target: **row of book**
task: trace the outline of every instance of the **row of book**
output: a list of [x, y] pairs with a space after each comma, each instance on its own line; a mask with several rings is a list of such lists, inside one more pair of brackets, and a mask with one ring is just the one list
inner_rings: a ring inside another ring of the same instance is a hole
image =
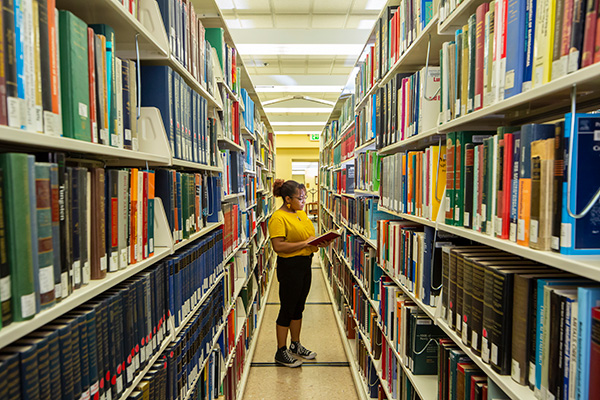
[[383, 158], [381, 162], [381, 176], [383, 176], [380, 192], [381, 198], [380, 204], [391, 211], [423, 217], [432, 221], [436, 220], [444, 192], [444, 188], [449, 186], [446, 183], [446, 156], [446, 147], [437, 145], [432, 145], [421, 151], [400, 152]]
[[254, 136], [254, 131], [256, 115], [256, 111], [255, 104], [246, 90], [242, 88], [240, 92], [240, 100], [244, 103], [244, 108], [242, 111], [242, 117], [244, 124], [245, 128]]
[[390, 214], [380, 210], [378, 205], [378, 201], [376, 197], [359, 197], [353, 198], [342, 196], [341, 203], [340, 215], [342, 223], [346, 224], [349, 228], [367, 238], [373, 240], [377, 239], [377, 220], [386, 219], [390, 218]]
[[229, 95], [226, 89], [221, 85], [220, 93], [223, 101], [222, 124], [222, 130], [218, 130], [218, 136], [228, 139], [239, 145], [242, 145], [241, 136], [241, 126], [240, 105], [236, 98]]
[[152, 256], [154, 252], [154, 172], [135, 169], [109, 169], [66, 166], [64, 153], [41, 154], [36, 156], [19, 153], [5, 153], [0, 156], [0, 166], [2, 178], [0, 203], [4, 211], [2, 217], [3, 234], [1, 239], [4, 256], [0, 273], [5, 289], [2, 295], [2, 325], [31, 318], [43, 309], [47, 308], [94, 280], [106, 278], [107, 272], [114, 272]]
[[376, 21], [374, 29], [375, 41], [366, 51], [366, 60], [360, 63], [355, 85], [358, 99], [362, 99], [367, 92], [387, 73], [402, 56], [419, 36], [432, 19], [435, 12], [433, 2], [429, 0], [401, 0], [398, 5], [390, 5], [385, 8], [380, 18]]
[[160, 263], [133, 277], [113, 289], [55, 320], [36, 331], [2, 349], [0, 353], [2, 379], [0, 385], [8, 398], [35, 398], [76, 399], [82, 396], [89, 398], [118, 398], [159, 349], [162, 343], [170, 334], [167, 322], [169, 311], [168, 289], [166, 283], [168, 272], [165, 263]]
[[240, 234], [242, 230], [241, 222], [242, 223], [240, 208], [238, 204], [230, 203], [224, 203], [222, 206], [224, 218], [224, 223], [223, 228], [224, 232], [223, 251], [225, 256], [229, 255], [241, 244], [243, 239]]
[[219, 67], [223, 73], [226, 82], [235, 83], [235, 55], [232, 60], [231, 54], [236, 50], [228, 47], [225, 42], [223, 28], [205, 28], [191, 1], [187, 0], [158, 0], [158, 4], [169, 41], [170, 50], [174, 58], [181, 63], [201, 86], [207, 89], [212, 95], [216, 89], [214, 85], [214, 78], [222, 72], [215, 72], [216, 61], [219, 60]]
[[379, 88], [370, 101], [374, 109], [373, 120], [377, 148], [382, 148], [435, 128], [438, 122], [435, 117], [439, 111], [440, 68], [435, 66], [428, 66], [413, 74], [409, 73], [400, 73], [393, 76], [389, 82]]
[[363, 153], [359, 153], [356, 155], [355, 182], [355, 189], [371, 192], [375, 192], [378, 193], [380, 189], [381, 177], [381, 166], [383, 157], [378, 155], [377, 151], [368, 150]]
[[145, 107], [155, 107], [160, 111], [172, 155], [178, 159], [216, 166], [217, 136], [221, 123], [220, 119], [209, 112], [207, 100], [197, 92], [185, 81], [183, 77], [168, 66], [151, 66], [143, 65], [141, 69], [142, 82], [152, 82], [141, 87], [141, 105]]
[[442, 71], [442, 123], [453, 119], [559, 78], [600, 60], [599, 40], [596, 34], [596, 20], [598, 9], [594, 2], [558, 2], [543, 0], [537, 2], [498, 0], [479, 5], [475, 13], [468, 18], [468, 23], [456, 31], [455, 40], [444, 44], [440, 52]]
[[220, 222], [221, 200], [221, 180], [219, 176], [203, 173], [187, 173], [169, 169], [157, 169], [156, 174], [156, 196], [161, 198], [165, 211], [174, 242], [177, 243], [188, 238], [194, 233], [199, 231], [210, 223]]
[[500, 127], [495, 135], [491, 132], [457, 132], [448, 134], [446, 146], [447, 173], [446, 196], [446, 224], [462, 226], [539, 250], [552, 250], [567, 254], [598, 254], [600, 246], [593, 215], [600, 205], [593, 205], [590, 212], [579, 218], [573, 218], [572, 213], [581, 212], [591, 199], [600, 181], [586, 168], [598, 161], [594, 151], [594, 127], [600, 119], [596, 114], [567, 114], [564, 121], [553, 124], [533, 124], [511, 127]]
[[327, 124], [322, 134], [323, 141], [326, 143], [330, 141], [335, 142], [339, 138], [340, 130], [341, 126], [340, 125], [339, 120], [334, 120]]
[[244, 181], [244, 153], [237, 151], [231, 151], [226, 149], [221, 151], [223, 170], [224, 178], [222, 189], [224, 197], [233, 194], [244, 193], [245, 186]]
[[352, 94], [346, 98], [343, 103], [340, 110], [340, 116], [338, 120], [342, 132], [346, 130], [355, 120], [354, 115], [355, 117], [355, 96], [356, 95]]

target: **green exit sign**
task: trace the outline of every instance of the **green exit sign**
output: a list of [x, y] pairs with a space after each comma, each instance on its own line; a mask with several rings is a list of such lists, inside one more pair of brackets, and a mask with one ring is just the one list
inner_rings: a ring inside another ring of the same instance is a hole
[[320, 139], [320, 134], [316, 133], [318, 134], [310, 134], [310, 141], [319, 141]]

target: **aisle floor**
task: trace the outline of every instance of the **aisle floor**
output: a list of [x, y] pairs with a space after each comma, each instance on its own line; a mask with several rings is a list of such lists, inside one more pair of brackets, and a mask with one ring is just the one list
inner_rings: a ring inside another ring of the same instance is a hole
[[303, 324], [300, 342], [318, 354], [316, 360], [304, 360], [303, 365], [297, 368], [288, 368], [274, 363], [274, 356], [276, 349], [275, 322], [279, 309], [278, 282], [275, 275], [269, 295], [261, 328], [258, 334], [256, 347], [243, 399], [247, 400], [266, 399], [309, 399], [314, 400], [324, 399], [333, 400], [338, 399], [351, 400], [358, 399], [347, 358], [343, 346], [321, 269], [319, 257], [315, 255], [312, 266], [312, 284], [303, 316]]

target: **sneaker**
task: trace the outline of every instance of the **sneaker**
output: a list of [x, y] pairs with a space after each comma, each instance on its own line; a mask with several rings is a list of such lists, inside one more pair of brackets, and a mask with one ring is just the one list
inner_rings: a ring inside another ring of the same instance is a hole
[[292, 342], [290, 346], [289, 351], [293, 354], [301, 357], [308, 360], [315, 359], [317, 355], [317, 353], [308, 349], [307, 349], [299, 342]]
[[302, 361], [297, 359], [292, 356], [286, 347], [281, 347], [283, 348], [278, 349], [275, 356], [275, 362], [285, 366], [293, 368], [298, 367], [302, 365]]

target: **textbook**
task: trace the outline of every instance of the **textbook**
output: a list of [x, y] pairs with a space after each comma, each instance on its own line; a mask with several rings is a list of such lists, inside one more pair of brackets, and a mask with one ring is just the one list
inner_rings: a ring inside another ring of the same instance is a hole
[[318, 246], [318, 245], [332, 240], [337, 238], [341, 236], [342, 233], [340, 228], [340, 230], [333, 230], [329, 231], [324, 234], [317, 237], [308, 243], [309, 245], [314, 246]]

